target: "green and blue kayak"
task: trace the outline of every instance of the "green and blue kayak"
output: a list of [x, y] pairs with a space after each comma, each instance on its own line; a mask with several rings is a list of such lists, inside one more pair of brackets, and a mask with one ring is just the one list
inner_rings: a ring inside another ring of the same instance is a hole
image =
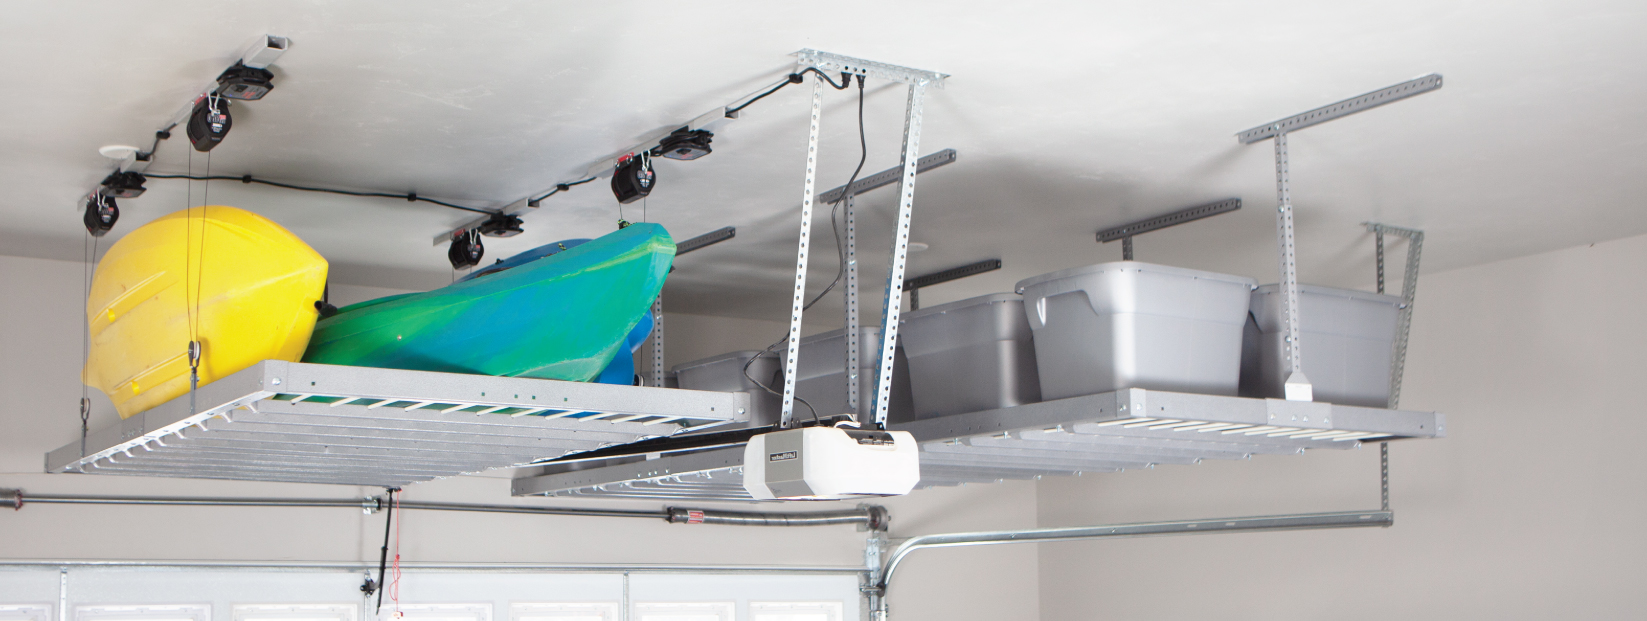
[[626, 337], [646, 317], [669, 272], [676, 246], [666, 231], [657, 224], [641, 223], [540, 258], [493, 266], [473, 277], [433, 291], [385, 297], [345, 307], [318, 322], [302, 361], [315, 363], [579, 381], [593, 380], [627, 344]]

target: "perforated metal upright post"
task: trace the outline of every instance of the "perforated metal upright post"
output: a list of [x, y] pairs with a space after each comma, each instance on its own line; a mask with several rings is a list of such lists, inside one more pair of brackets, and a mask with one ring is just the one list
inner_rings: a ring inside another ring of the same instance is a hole
[[652, 375], [652, 385], [656, 387], [663, 387], [665, 379], [664, 320], [663, 316], [662, 295], [661, 290], [652, 307], [654, 323], [652, 345], [653, 354]]
[[[1393, 409], [1398, 405], [1401, 393], [1405, 361], [1409, 339], [1413, 309], [1416, 298], [1416, 292], [1424, 233], [1416, 230], [1403, 229], [1403, 234], [1408, 240], [1408, 248], [1407, 259], [1403, 274], [1403, 287], [1402, 291], [1403, 307], [1400, 311], [1392, 373], [1392, 384], [1389, 407]], [[1391, 227], [1383, 227], [1387, 230], [1395, 230]]]
[[847, 188], [848, 193], [844, 199], [846, 271], [845, 301], [846, 351], [847, 404], [848, 410], [855, 413], [859, 411], [860, 395], [860, 340], [859, 291], [858, 270], [855, 247], [855, 194], [851, 193], [851, 188]]
[[1404, 373], [1405, 356], [1410, 333], [1411, 321], [1416, 292], [1424, 234], [1421, 230], [1391, 226], [1375, 223], [1366, 223], [1367, 230], [1375, 234], [1379, 292], [1383, 293], [1385, 289], [1384, 248], [1384, 238], [1386, 234], [1395, 235], [1406, 239], [1408, 244], [1406, 263], [1404, 268], [1401, 295], [1402, 303], [1398, 319], [1396, 338], [1391, 360], [1389, 400], [1388, 407], [1393, 410], [1398, 407]]
[[821, 114], [822, 79], [813, 75], [813, 89], [811, 107], [809, 140], [807, 154], [796, 272], [785, 368], [780, 427], [787, 428], [792, 425], [796, 384], [798, 352], [805, 301], [805, 286], [811, 224], [814, 201]]
[[1284, 389], [1285, 399], [1292, 401], [1313, 401], [1313, 388], [1302, 369], [1301, 354], [1301, 337], [1299, 323], [1299, 308], [1293, 211], [1290, 199], [1288, 151], [1287, 133], [1279, 132], [1274, 136], [1278, 205], [1277, 219], [1280, 269], [1285, 334], [1284, 339], [1285, 362], [1288, 366]]
[[901, 306], [903, 284], [907, 262], [910, 227], [917, 169], [917, 158], [921, 127], [922, 108], [926, 81], [916, 81], [909, 84], [902, 152], [903, 176], [900, 187], [898, 216], [894, 230], [892, 253], [883, 303], [883, 322], [877, 370], [874, 412], [876, 426], [884, 428], [887, 420]]

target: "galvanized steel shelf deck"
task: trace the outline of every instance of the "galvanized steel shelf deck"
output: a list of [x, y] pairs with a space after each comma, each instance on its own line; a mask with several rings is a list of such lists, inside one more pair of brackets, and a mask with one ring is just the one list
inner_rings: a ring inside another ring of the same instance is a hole
[[[1363, 441], [1439, 437], [1446, 433], [1443, 414], [1329, 404], [1126, 389], [1119, 391], [893, 425], [894, 429], [911, 432], [921, 444], [922, 488], [1152, 467], [1159, 464], [1194, 464], [1206, 459], [1243, 459], [1256, 454], [1295, 454], [1310, 449], [1352, 449]], [[751, 500], [741, 486], [742, 451], [740, 447], [514, 480], [514, 495], [632, 497], [643, 498]]]
[[383, 486], [394, 486], [515, 465], [674, 433], [686, 427], [747, 420], [747, 394], [726, 393], [285, 362], [268, 360], [199, 389], [192, 409], [189, 394], [95, 432], [46, 455], [46, 472], [65, 472]]

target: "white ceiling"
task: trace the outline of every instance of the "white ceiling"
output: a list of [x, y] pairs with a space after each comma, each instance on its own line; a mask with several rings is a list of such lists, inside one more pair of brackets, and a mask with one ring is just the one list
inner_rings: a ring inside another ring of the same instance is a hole
[[[1003, 289], [1040, 272], [1120, 258], [1119, 244], [1096, 245], [1094, 230], [1201, 202], [1239, 195], [1243, 211], [1137, 239], [1139, 259], [1274, 279], [1273, 163], [1269, 144], [1238, 145], [1238, 130], [1430, 72], [1447, 76], [1442, 90], [1299, 132], [1291, 140], [1303, 281], [1347, 285], [1371, 283], [1370, 242], [1357, 223], [1372, 220], [1427, 230], [1426, 270], [1448, 269], [1647, 232], [1647, 114], [1647, 5], [1640, 2], [1067, 2], [589, 3], [406, 1], [389, 3], [265, 0], [258, 2], [7, 2], [0, 11], [0, 253], [75, 259], [84, 243], [77, 202], [111, 167], [96, 151], [105, 144], [146, 145], [154, 129], [261, 33], [289, 36], [294, 44], [277, 65], [277, 88], [264, 100], [236, 106], [234, 131], [210, 157], [211, 172], [355, 189], [416, 193], [482, 206], [498, 206], [579, 176], [594, 161], [773, 82], [791, 69], [790, 52], [807, 47], [953, 74], [946, 89], [930, 91], [921, 153], [955, 147], [961, 159], [919, 183], [913, 237], [932, 246], [912, 259], [913, 274], [998, 256], [1006, 269], [927, 291], [926, 303]], [[783, 319], [802, 190], [809, 87], [791, 87], [755, 105], [715, 137], [715, 154], [694, 162], [664, 161], [644, 214], [683, 239], [725, 225], [738, 226], [738, 238], [681, 259], [666, 297], [673, 311]], [[292, 229], [332, 261], [337, 279], [362, 284], [429, 287], [451, 277], [442, 249], [429, 246], [431, 236], [472, 216], [424, 203], [338, 197], [214, 181], [208, 200], [256, 210]], [[611, 231], [618, 207], [602, 181], [547, 200], [518, 238], [488, 241], [488, 260], [558, 239]], [[844, 183], [858, 157], [852, 94], [827, 91], [820, 188]], [[902, 88], [871, 82], [866, 106], [870, 173], [897, 163], [903, 98]], [[184, 182], [155, 180], [140, 199], [125, 201], [117, 235], [186, 204]], [[864, 243], [886, 245], [893, 193], [885, 189], [864, 198]], [[192, 153], [181, 131], [160, 150], [153, 172], [188, 171]], [[828, 251], [813, 254], [818, 288], [834, 274]], [[813, 231], [826, 249], [830, 228], [821, 218]], [[193, 154], [193, 171], [204, 174], [208, 157]]]

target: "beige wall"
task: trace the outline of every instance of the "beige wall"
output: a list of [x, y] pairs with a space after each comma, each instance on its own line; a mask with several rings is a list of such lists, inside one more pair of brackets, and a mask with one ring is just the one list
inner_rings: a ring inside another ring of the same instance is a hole
[[[0, 485], [40, 493], [310, 497], [355, 497], [378, 493], [379, 489], [101, 476], [41, 474], [44, 453], [78, 438], [78, 383], [83, 319], [82, 264], [70, 262], [0, 256], [0, 392]], [[117, 559], [376, 560], [383, 518], [348, 509], [265, 509], [185, 507], [100, 507], [29, 505], [17, 512], [0, 512], [0, 559], [85, 558]], [[862, 564], [863, 535], [850, 527], [783, 529], [674, 525], [646, 520], [420, 512], [409, 512], [402, 522], [406, 561], [844, 565]], [[1036, 595], [1036, 549], [1020, 548], [928, 553], [911, 561], [892, 591], [901, 619], [986, 619], [1035, 617]], [[1033, 527], [1036, 519], [1035, 486], [1024, 483], [929, 491], [883, 502], [892, 509], [894, 537], [958, 530]], [[784, 334], [784, 324], [678, 315], [670, 318], [671, 362], [753, 347]], [[662, 503], [589, 500], [512, 500], [508, 495], [508, 471], [414, 485], [405, 490], [407, 499], [573, 506], [658, 508]], [[389, 289], [335, 286], [331, 300], [340, 305], [395, 292]], [[94, 390], [94, 429], [117, 420], [106, 399]], [[972, 591], [954, 588], [972, 581], [988, 582], [991, 588]], [[797, 510], [837, 508], [830, 503], [784, 506]]]
[[[1425, 276], [1420, 282], [1403, 406], [1446, 413], [1449, 438], [1392, 444], [1391, 486], [1396, 525], [1389, 529], [1276, 533], [1044, 544], [1040, 554], [1041, 609], [1045, 619], [1614, 619], [1647, 617], [1640, 591], [1647, 582], [1647, 542], [1638, 525], [1647, 503], [1647, 463], [1638, 456], [1647, 430], [1641, 393], [1647, 377], [1647, 237], [1639, 237]], [[1039, 482], [1040, 521], [1044, 526], [1377, 508], [1378, 449], [1370, 445], [1358, 450], [1178, 467]]]

